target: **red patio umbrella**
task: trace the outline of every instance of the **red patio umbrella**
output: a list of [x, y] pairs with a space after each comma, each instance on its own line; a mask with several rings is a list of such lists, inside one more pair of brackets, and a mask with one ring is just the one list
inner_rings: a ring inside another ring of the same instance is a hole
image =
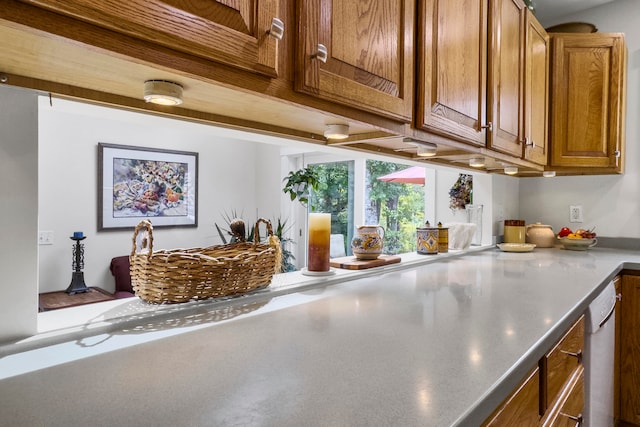
[[425, 171], [424, 167], [418, 166], [414, 166], [385, 175], [377, 178], [379, 180], [387, 182], [408, 183], [425, 185]]

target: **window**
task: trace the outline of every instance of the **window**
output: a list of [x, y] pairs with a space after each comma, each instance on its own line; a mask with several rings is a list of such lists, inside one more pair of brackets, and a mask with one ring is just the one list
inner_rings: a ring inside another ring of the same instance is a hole
[[[339, 255], [350, 255], [351, 251], [349, 243], [353, 235], [354, 227], [354, 161], [335, 162], [316, 164], [311, 166], [316, 172], [319, 179], [319, 188], [310, 196], [309, 211], [314, 212], [324, 212], [331, 213], [331, 234], [335, 236], [332, 245], [332, 253]], [[340, 243], [344, 247], [339, 247]]]
[[[312, 165], [320, 181], [319, 188], [310, 196], [309, 211], [320, 212], [330, 212], [332, 216], [331, 234], [343, 236], [344, 254], [352, 255], [350, 244], [356, 226], [379, 224], [385, 229], [384, 246], [384, 254], [395, 254], [415, 251], [416, 235], [416, 228], [424, 225], [425, 200], [424, 183], [425, 169], [421, 166], [410, 166], [377, 160], [367, 160], [362, 162], [348, 161], [317, 163]], [[398, 171], [408, 171], [416, 175], [390, 181], [383, 180], [385, 176]], [[355, 173], [356, 167], [362, 167], [363, 173], [359, 174]], [[362, 206], [356, 206], [354, 200], [361, 200]], [[356, 181], [355, 176], [363, 176], [362, 182]]]
[[[375, 160], [366, 160], [366, 181], [365, 200], [366, 210], [365, 223], [370, 224], [379, 224], [385, 229], [384, 246], [383, 253], [394, 254], [416, 251], [416, 228], [424, 226], [425, 199], [424, 194], [425, 170], [420, 166], [410, 166]], [[388, 181], [385, 177], [390, 177]]]

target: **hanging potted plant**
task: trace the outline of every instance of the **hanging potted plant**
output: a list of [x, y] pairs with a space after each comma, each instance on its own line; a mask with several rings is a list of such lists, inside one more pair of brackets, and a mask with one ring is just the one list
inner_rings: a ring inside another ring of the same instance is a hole
[[286, 183], [282, 190], [285, 194], [289, 194], [291, 201], [298, 200], [302, 205], [306, 207], [308, 203], [309, 194], [311, 189], [317, 190], [319, 182], [316, 172], [310, 167], [307, 167], [296, 171], [292, 171], [282, 180]]

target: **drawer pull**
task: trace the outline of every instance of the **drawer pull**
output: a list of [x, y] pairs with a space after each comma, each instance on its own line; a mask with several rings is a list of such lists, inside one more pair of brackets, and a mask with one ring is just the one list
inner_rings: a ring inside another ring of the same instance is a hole
[[571, 420], [576, 422], [575, 426], [578, 427], [582, 426], [583, 421], [583, 417], [582, 414], [577, 415], [579, 416], [574, 416], [560, 412], [560, 415], [564, 416], [570, 419]]
[[487, 131], [492, 132], [493, 128], [492, 122], [489, 122], [485, 125], [479, 127], [482, 129], [487, 129]]
[[582, 350], [580, 350], [577, 352], [571, 352], [563, 350], [561, 350], [561, 352], [570, 356], [575, 357], [578, 359], [578, 363], [581, 363], [582, 361]]

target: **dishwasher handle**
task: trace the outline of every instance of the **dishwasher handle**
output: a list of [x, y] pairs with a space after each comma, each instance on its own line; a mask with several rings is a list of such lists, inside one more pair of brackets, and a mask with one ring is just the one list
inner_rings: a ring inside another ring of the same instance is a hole
[[615, 301], [613, 305], [612, 303], [612, 306], [609, 312], [605, 317], [599, 324], [599, 327], [603, 327], [604, 325], [610, 318], [613, 314], [615, 310], [615, 305], [616, 307]]

